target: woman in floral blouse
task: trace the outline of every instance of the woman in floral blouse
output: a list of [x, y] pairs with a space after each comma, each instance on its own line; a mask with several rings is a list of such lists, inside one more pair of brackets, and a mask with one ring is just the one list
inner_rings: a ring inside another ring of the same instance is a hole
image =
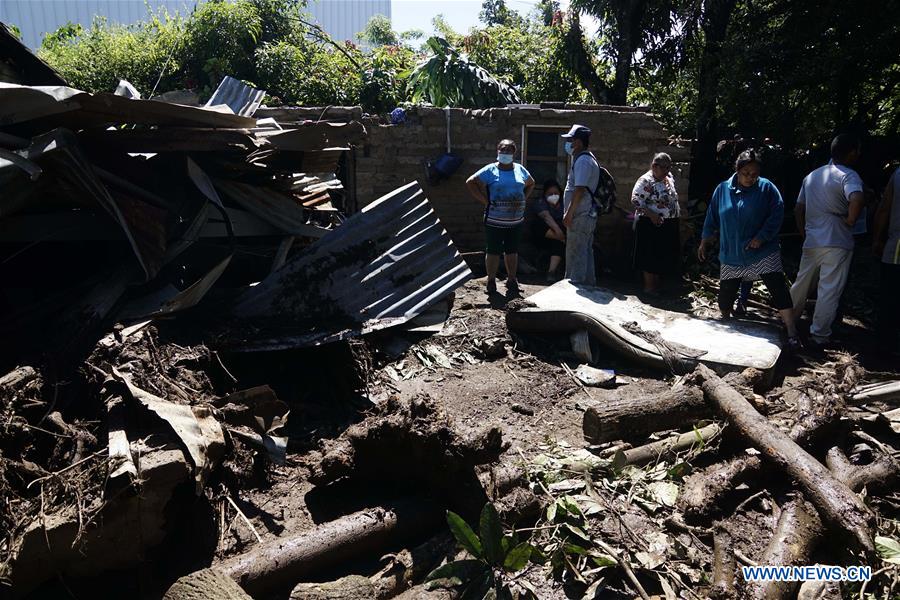
[[671, 159], [667, 153], [658, 153], [653, 158], [650, 170], [640, 177], [633, 188], [632, 199], [636, 214], [634, 266], [643, 272], [643, 290], [645, 294], [652, 295], [658, 294], [661, 276], [676, 271], [679, 265], [679, 219], [680, 211], [674, 179], [670, 173]]

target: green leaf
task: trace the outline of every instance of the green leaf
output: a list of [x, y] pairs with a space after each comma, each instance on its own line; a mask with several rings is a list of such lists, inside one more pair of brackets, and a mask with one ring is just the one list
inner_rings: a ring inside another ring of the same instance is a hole
[[568, 554], [585, 555], [589, 551], [585, 548], [576, 544], [570, 544], [568, 543], [564, 545], [564, 552]]
[[515, 572], [520, 570], [525, 567], [531, 556], [533, 546], [526, 541], [514, 547], [505, 557], [503, 565], [504, 569], [511, 572]]
[[900, 564], [900, 542], [891, 538], [880, 536], [875, 536], [875, 543], [876, 549], [880, 557], [886, 562], [894, 564]]
[[594, 563], [599, 567], [615, 566], [617, 562], [614, 558], [605, 554], [600, 553], [596, 552], [590, 552], [589, 556]]
[[450, 529], [459, 544], [467, 551], [474, 556], [478, 558], [482, 558], [482, 545], [475, 533], [461, 517], [452, 511], [447, 511], [447, 522]]
[[556, 518], [557, 512], [557, 501], [553, 501], [548, 507], [546, 512], [547, 514], [547, 520], [550, 522], [554, 522]]
[[469, 582], [482, 576], [487, 571], [487, 567], [483, 561], [471, 559], [450, 562], [435, 569], [427, 575], [426, 581], [435, 584], [431, 587], [455, 587]]
[[489, 502], [484, 507], [481, 513], [480, 520], [480, 537], [483, 550], [483, 556], [487, 562], [493, 565], [502, 565], [503, 557], [501, 542], [503, 537], [503, 529], [497, 511], [493, 504]]
[[583, 529], [579, 527], [569, 524], [565, 524], [563, 527], [566, 529], [572, 534], [589, 544], [591, 543], [591, 539]]

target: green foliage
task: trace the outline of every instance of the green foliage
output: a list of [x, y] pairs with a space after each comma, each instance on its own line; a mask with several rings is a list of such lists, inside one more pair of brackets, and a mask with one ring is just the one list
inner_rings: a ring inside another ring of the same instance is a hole
[[357, 103], [363, 83], [362, 74], [346, 56], [336, 51], [329, 51], [310, 43], [302, 47], [285, 42], [263, 45], [256, 53], [256, 62], [258, 73], [257, 83], [271, 95], [286, 103], [311, 106], [338, 105], [353, 105]]
[[9, 23], [6, 24], [6, 25], [10, 31], [17, 39], [21, 40], [22, 36], [22, 34], [20, 28], [13, 24]]
[[464, 46], [472, 59], [495, 76], [508, 82], [518, 89], [526, 102], [558, 101], [579, 102], [588, 99], [585, 92], [568, 66], [564, 35], [561, 27], [533, 24], [528, 27], [504, 26], [494, 26], [474, 31], [464, 39]]
[[517, 12], [508, 8], [505, 0], [483, 0], [482, 4], [482, 8], [479, 14], [479, 20], [486, 25], [491, 26], [510, 26], [514, 27], [524, 25], [525, 21]]
[[892, 538], [881, 536], [876, 536], [875, 540], [875, 544], [879, 557], [884, 561], [893, 564], [900, 564], [900, 542]]
[[377, 14], [370, 18], [363, 31], [358, 34], [359, 39], [375, 46], [396, 45], [400, 42], [397, 33], [392, 29], [390, 19], [383, 15]]
[[452, 46], [444, 38], [432, 37], [425, 44], [433, 54], [418, 64], [409, 76], [409, 84], [410, 96], [413, 102], [427, 102], [433, 105], [475, 108], [483, 108], [521, 102], [521, 96], [515, 88], [501, 81]]
[[493, 504], [489, 503], [483, 507], [480, 517], [478, 535], [458, 514], [447, 511], [447, 522], [451, 532], [461, 547], [474, 558], [458, 560], [445, 564], [431, 572], [426, 579], [429, 589], [440, 588], [462, 588], [462, 598], [471, 598], [536, 599], [534, 591], [523, 581], [515, 581], [509, 576], [524, 569], [532, 557], [540, 554], [529, 542], [519, 542], [517, 534], [505, 535], [499, 516]]
[[251, 81], [255, 79], [254, 52], [263, 32], [263, 23], [258, 7], [252, 2], [233, 2], [213, 1], [200, 4], [188, 20], [179, 54], [183, 57], [184, 68], [194, 76], [199, 76], [198, 86], [206, 93], [213, 91], [225, 74], [236, 78]]
[[178, 57], [173, 56], [173, 51], [181, 42], [182, 20], [161, 13], [132, 28], [110, 25], [104, 20], [97, 18], [88, 29], [69, 23], [46, 36], [37, 54], [52, 66], [74, 87], [88, 91], [113, 91], [121, 78], [129, 80], [144, 95], [149, 94], [162, 74], [161, 88], [169, 87], [176, 81], [179, 68]]

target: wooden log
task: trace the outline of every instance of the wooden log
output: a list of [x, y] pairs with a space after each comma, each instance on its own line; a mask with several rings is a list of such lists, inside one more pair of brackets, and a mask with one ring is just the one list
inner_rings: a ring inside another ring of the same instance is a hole
[[722, 432], [722, 426], [714, 423], [696, 430], [670, 437], [623, 451], [624, 464], [637, 465], [643, 465], [654, 461], [671, 459], [679, 453], [690, 449], [699, 443], [707, 443]]
[[435, 504], [425, 499], [413, 499], [393, 504], [389, 507], [364, 510], [321, 525], [315, 529], [285, 538], [279, 539], [254, 547], [251, 551], [233, 558], [222, 564], [221, 570], [238, 582], [243, 589], [253, 596], [266, 595], [275, 590], [286, 589], [310, 574], [357, 557], [375, 553], [392, 543], [400, 543], [404, 539], [439, 527], [444, 512]]
[[167, 591], [162, 600], [253, 600], [232, 579], [217, 569], [208, 568], [189, 574], [178, 579]]
[[[787, 566], [808, 564], [812, 552], [825, 533], [816, 510], [810, 503], [794, 500], [784, 508], [772, 539], [764, 555], [759, 561], [759, 565]], [[865, 486], [884, 482], [888, 484], [895, 482], [900, 474], [900, 465], [889, 456], [883, 456], [868, 465], [862, 466], [852, 465], [840, 449], [835, 446], [828, 451], [826, 461], [834, 476], [855, 491]], [[768, 582], [748, 586], [749, 597], [770, 600], [782, 600], [791, 596], [796, 587], [785, 582]]]
[[713, 537], [713, 571], [712, 580], [709, 592], [711, 598], [724, 600], [733, 598], [735, 591], [736, 560], [733, 551], [733, 539], [729, 532], [722, 527], [717, 527]]
[[621, 439], [627, 441], [646, 439], [648, 435], [657, 431], [682, 428], [686, 423], [692, 423], [709, 417], [712, 411], [705, 401], [702, 392], [694, 386], [683, 386], [652, 397], [617, 396], [587, 409], [583, 418], [583, 431], [586, 441], [597, 444]]
[[823, 517], [854, 537], [862, 548], [868, 551], [875, 551], [871, 532], [874, 515], [847, 486], [836, 479], [829, 470], [756, 411], [746, 399], [707, 367], [701, 364], [694, 371], [702, 381], [702, 388], [707, 399], [716, 406], [721, 414], [736, 427], [738, 433], [750, 442], [769, 460], [795, 479], [813, 504], [818, 508]]
[[678, 502], [678, 507], [688, 519], [702, 519], [717, 513], [723, 508], [721, 500], [734, 490], [737, 486], [756, 477], [762, 469], [762, 462], [757, 456], [741, 455], [712, 466], [686, 477]]
[[839, 480], [843, 481], [851, 489], [855, 492], [859, 491], [865, 486], [869, 485], [877, 488], [888, 489], [895, 485], [900, 477], [900, 464], [889, 455], [883, 455], [874, 461], [864, 466], [853, 465], [839, 447], [832, 447], [826, 455], [826, 464]]
[[291, 593], [290, 600], [384, 600], [395, 597], [411, 587], [413, 581], [421, 580], [449, 554], [454, 550], [455, 542], [450, 534], [445, 532], [410, 550], [404, 550], [394, 555], [389, 555], [390, 564], [380, 572], [370, 577], [350, 575], [332, 582], [320, 583], [298, 583]]
[[[741, 484], [757, 479], [764, 469], [763, 463], [758, 456], [744, 454], [706, 468], [686, 477], [682, 492], [679, 497], [679, 507], [689, 519], [700, 519], [707, 518], [723, 508], [723, 499]], [[819, 402], [815, 402], [805, 394], [799, 398], [797, 420], [788, 435], [793, 441], [805, 448], [817, 442], [831, 433], [843, 413], [843, 404], [840, 399], [832, 395], [822, 398]]]
[[[816, 510], [801, 497], [796, 497], [783, 506], [773, 536], [758, 562], [760, 566], [781, 565], [787, 566], [809, 564], [812, 550], [823, 532], [823, 527]], [[779, 600], [787, 597], [797, 590], [799, 582], [790, 581], [780, 582], [748, 582], [743, 592], [748, 600]]]

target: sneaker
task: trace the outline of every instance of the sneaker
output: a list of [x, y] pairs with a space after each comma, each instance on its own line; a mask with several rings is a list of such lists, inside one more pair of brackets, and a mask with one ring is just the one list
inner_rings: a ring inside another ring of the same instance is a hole
[[792, 353], [796, 353], [802, 351], [803, 345], [799, 337], [798, 336], [788, 337], [787, 344], [787, 350]]
[[488, 295], [492, 295], [497, 293], [497, 289], [496, 280], [491, 280], [493, 281], [488, 281], [487, 284], [486, 290]]

